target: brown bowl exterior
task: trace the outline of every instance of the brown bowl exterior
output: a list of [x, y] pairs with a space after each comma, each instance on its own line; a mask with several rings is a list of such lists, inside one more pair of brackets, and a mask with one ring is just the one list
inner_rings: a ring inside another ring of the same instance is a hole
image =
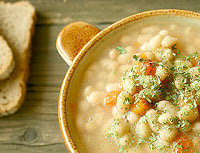
[[79, 151], [74, 140], [69, 131], [69, 123], [66, 118], [67, 114], [70, 110], [69, 111], [66, 107], [66, 102], [69, 89], [70, 82], [73, 76], [74, 72], [77, 67], [79, 63], [87, 52], [93, 47], [95, 43], [102, 39], [104, 36], [108, 34], [114, 30], [131, 22], [143, 19], [149, 17], [163, 15], [177, 16], [181, 16], [190, 18], [195, 19], [200, 19], [200, 14], [195, 12], [184, 10], [166, 9], [162, 9], [164, 10], [155, 10], [139, 13], [125, 18], [111, 25], [103, 30], [99, 33], [83, 47], [72, 63], [66, 74], [61, 87], [60, 92], [58, 104], [58, 115], [60, 128], [61, 132], [64, 142], [70, 153], [79, 153]]

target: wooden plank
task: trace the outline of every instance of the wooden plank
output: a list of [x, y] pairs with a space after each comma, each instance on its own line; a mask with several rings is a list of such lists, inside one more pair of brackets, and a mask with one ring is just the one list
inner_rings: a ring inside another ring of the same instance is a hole
[[[58, 96], [61, 84], [65, 74], [68, 68], [68, 66], [63, 60], [57, 52], [55, 45], [56, 37], [59, 32], [63, 27], [63, 25], [58, 26], [52, 25], [44, 25], [42, 26], [37, 26], [33, 42], [32, 53], [32, 57], [31, 61], [30, 68], [31, 69], [26, 98], [25, 102], [21, 109], [15, 114], [7, 117], [0, 118], [0, 153], [27, 152], [33, 153], [38, 152], [47, 152], [51, 153], [56, 152], [66, 152], [66, 148], [63, 142], [59, 129], [57, 113], [57, 106]], [[103, 28], [108, 25], [101, 25], [98, 27]]]
[[[141, 1], [135, 0], [49, 0], [29, 0], [37, 9], [39, 18], [37, 23], [40, 24], [67, 24], [67, 23], [79, 20], [94, 23], [112, 23], [127, 16], [140, 12], [155, 9], [164, 9], [169, 8], [193, 10], [194, 11], [200, 12], [200, 6], [198, 0], [139, 0]], [[18, 0], [7, 0], [12, 2]]]
[[0, 152], [5, 153], [11, 153], [18, 152], [23, 153], [27, 152], [31, 153], [40, 152], [47, 152], [51, 153], [58, 152], [67, 152], [61, 136], [58, 123], [57, 110], [57, 105], [58, 97], [60, 86], [66, 71], [68, 68], [67, 64], [64, 62], [57, 52], [55, 46], [55, 42], [56, 36], [58, 32], [63, 26], [40, 26], [36, 28], [35, 36], [33, 43], [33, 51], [30, 68], [31, 70], [30, 77], [28, 83], [28, 89], [25, 102], [21, 109], [15, 114], [10, 116], [1, 118], [0, 121]]

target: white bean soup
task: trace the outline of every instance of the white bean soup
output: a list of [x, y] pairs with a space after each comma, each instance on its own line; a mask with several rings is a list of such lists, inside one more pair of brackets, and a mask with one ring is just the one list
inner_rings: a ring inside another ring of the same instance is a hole
[[118, 152], [137, 153], [154, 153], [158, 152], [175, 153], [198, 153], [200, 150], [200, 121], [199, 117], [200, 95], [200, 64], [199, 60], [200, 42], [200, 21], [179, 17], [161, 17], [153, 17], [129, 24], [113, 33], [106, 37], [97, 45], [91, 50], [81, 62], [81, 68], [77, 69], [71, 84], [71, 88], [68, 100], [71, 108], [71, 114], [69, 114], [71, 121], [71, 129], [80, 152], [95, 153], [114, 153]]

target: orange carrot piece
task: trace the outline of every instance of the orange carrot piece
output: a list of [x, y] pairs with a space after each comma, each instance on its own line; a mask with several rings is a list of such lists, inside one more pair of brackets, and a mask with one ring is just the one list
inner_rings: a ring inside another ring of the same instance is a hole
[[[134, 60], [134, 62], [133, 62], [136, 67], [135, 68], [136, 72], [140, 75], [144, 74], [145, 75], [153, 75], [154, 77], [156, 70], [156, 65], [152, 66], [149, 60], [145, 54], [143, 53], [142, 53], [139, 55], [137, 56], [143, 59], [145, 59], [145, 61], [142, 61], [142, 62]], [[145, 67], [145, 70], [142, 69]]]
[[153, 108], [150, 103], [146, 100], [145, 99], [141, 99], [138, 103], [132, 104], [131, 109], [131, 111], [135, 113], [136, 114], [140, 115], [144, 115], [147, 111]]
[[192, 64], [193, 68], [194, 67], [198, 65], [198, 61], [194, 58], [191, 58], [190, 60]]
[[192, 150], [193, 145], [192, 141], [185, 135], [179, 135], [175, 141], [174, 144], [175, 144], [173, 150], [174, 148], [174, 152], [179, 153], [191, 153], [191, 148]]
[[120, 91], [109, 91], [111, 92], [107, 93], [106, 97], [104, 99], [104, 105], [111, 105], [112, 106], [116, 104], [118, 95], [119, 95]]

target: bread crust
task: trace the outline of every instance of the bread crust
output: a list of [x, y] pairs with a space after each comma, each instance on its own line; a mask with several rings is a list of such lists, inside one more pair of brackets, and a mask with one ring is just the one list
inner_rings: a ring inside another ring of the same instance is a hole
[[0, 41], [1, 51], [0, 66], [1, 64], [0, 69], [0, 81], [5, 79], [9, 77], [11, 74], [14, 68], [15, 64], [13, 54], [11, 49], [8, 45], [6, 40], [1, 36], [0, 37]]
[[[25, 99], [26, 91], [26, 83], [28, 79], [29, 73], [29, 67], [31, 55], [31, 47], [32, 37], [34, 33], [35, 29], [36, 13], [35, 9], [29, 2], [23, 1], [19, 1], [21, 2], [10, 3], [0, 2], [0, 5], [4, 5], [16, 6], [24, 7], [32, 12], [31, 19], [30, 27], [28, 35], [29, 41], [28, 39], [28, 43], [25, 49], [24, 48], [24, 53], [21, 59], [23, 61], [21, 67], [22, 70], [17, 73], [21, 73], [16, 75], [19, 77], [14, 79], [18, 79], [20, 88], [19, 87], [20, 93], [18, 100], [16, 101], [11, 102], [5, 105], [1, 105], [1, 101], [0, 104], [0, 116], [3, 116], [15, 113], [21, 106], [23, 103]], [[9, 81], [15, 81], [17, 80], [12, 80], [12, 77], [8, 78], [10, 79]], [[1, 85], [0, 87], [1, 89]]]

